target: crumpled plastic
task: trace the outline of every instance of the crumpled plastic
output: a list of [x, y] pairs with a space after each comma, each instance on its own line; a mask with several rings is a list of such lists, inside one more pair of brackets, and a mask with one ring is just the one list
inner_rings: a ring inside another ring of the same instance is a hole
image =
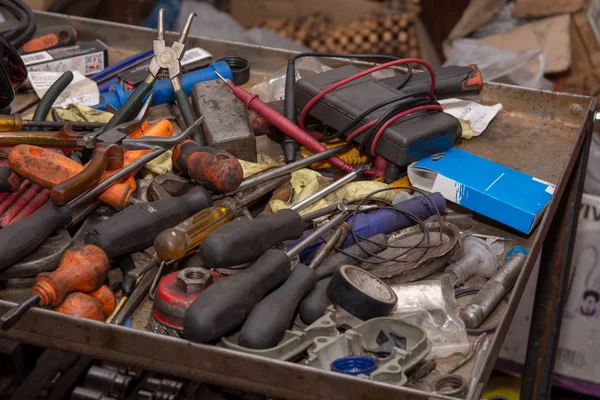
[[[293, 197], [293, 202], [289, 204], [283, 201], [276, 199], [270, 201], [269, 205], [273, 213], [286, 209], [317, 192], [324, 187], [330, 184], [333, 180], [322, 175], [316, 171], [308, 169], [301, 169], [292, 173], [291, 181]], [[315, 211], [334, 204], [337, 204], [345, 200], [350, 203], [360, 201], [369, 194], [375, 191], [390, 187], [386, 184], [381, 182], [371, 181], [361, 181], [357, 182], [350, 182], [326, 197], [303, 209], [299, 212], [301, 215]], [[379, 193], [373, 196], [373, 199], [378, 199], [391, 201], [394, 195], [394, 191], [390, 190]]]

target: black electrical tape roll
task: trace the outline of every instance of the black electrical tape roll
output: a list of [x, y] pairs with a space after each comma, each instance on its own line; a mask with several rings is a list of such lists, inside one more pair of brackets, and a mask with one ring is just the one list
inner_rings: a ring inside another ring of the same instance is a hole
[[231, 56], [232, 57], [226, 57], [217, 61], [225, 61], [229, 66], [231, 70], [233, 83], [237, 86], [242, 85], [249, 81], [250, 77], [250, 66], [249, 61], [243, 58]]
[[363, 320], [389, 315], [395, 307], [398, 299], [393, 290], [384, 282], [378, 278], [364, 270], [355, 266], [349, 265], [342, 265], [333, 276], [327, 288], [327, 294], [330, 300], [351, 314]]

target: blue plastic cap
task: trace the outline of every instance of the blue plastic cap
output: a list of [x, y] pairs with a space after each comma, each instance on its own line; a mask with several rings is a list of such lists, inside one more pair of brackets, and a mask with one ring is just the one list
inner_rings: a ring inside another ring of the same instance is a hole
[[360, 374], [369, 375], [376, 370], [377, 366], [376, 362], [373, 358], [362, 356], [351, 356], [342, 358], [336, 360], [331, 363], [331, 368], [333, 371], [351, 375], [358, 375]]
[[526, 257], [528, 254], [528, 252], [524, 247], [520, 246], [515, 246], [508, 250], [508, 251], [506, 254], [505, 259], [509, 259], [515, 252], [519, 252], [525, 255]]

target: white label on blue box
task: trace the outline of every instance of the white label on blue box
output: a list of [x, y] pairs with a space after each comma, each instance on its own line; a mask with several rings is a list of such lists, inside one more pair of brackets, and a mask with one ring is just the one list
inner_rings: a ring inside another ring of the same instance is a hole
[[408, 176], [414, 187], [433, 192], [439, 192], [448, 200], [507, 225], [524, 233], [530, 233], [541, 217], [554, 192], [554, 185], [518, 171], [457, 148], [453, 148], [443, 153], [426, 158], [410, 165], [408, 169]]

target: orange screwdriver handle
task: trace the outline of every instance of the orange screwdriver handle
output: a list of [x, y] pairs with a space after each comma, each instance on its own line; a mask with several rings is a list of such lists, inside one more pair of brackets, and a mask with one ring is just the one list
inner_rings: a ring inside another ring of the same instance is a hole
[[97, 290], [105, 281], [107, 277], [109, 269], [109, 261], [108, 257], [104, 251], [95, 245], [79, 245], [73, 247], [66, 251], [62, 258], [58, 268], [54, 271], [49, 273], [40, 273], [36, 278], [36, 282], [32, 289], [32, 294], [40, 296], [40, 305], [49, 305], [55, 307], [61, 304], [69, 293], [74, 292], [80, 292], [89, 293]]
[[185, 140], [174, 148], [172, 159], [174, 167], [189, 174], [195, 181], [211, 190], [221, 193], [231, 192], [239, 186], [243, 180], [243, 170], [237, 158], [228, 152], [205, 146], [200, 146], [192, 140]]
[[[15, 173], [22, 177], [31, 181], [47, 189], [51, 189], [56, 185], [76, 175], [84, 169], [82, 165], [58, 152], [52, 150], [30, 145], [20, 145], [13, 148], [9, 154], [9, 164]], [[115, 208], [120, 209], [124, 208], [127, 204], [132, 193], [135, 189], [135, 185], [130, 182], [124, 180], [114, 184], [104, 191], [99, 197], [99, 199]]]
[[51, 200], [55, 205], [62, 206], [66, 204], [72, 199], [82, 194], [100, 181], [105, 170], [115, 170], [123, 167], [123, 151], [117, 144], [99, 143], [94, 149], [90, 162], [77, 174], [54, 186], [51, 193]]
[[66, 314], [72, 315], [77, 317], [102, 321], [112, 313], [116, 306], [116, 299], [114, 294], [107, 285], [102, 285], [99, 289], [94, 292], [87, 294], [79, 292], [75, 292], [68, 295], [62, 304], [57, 307], [56, 311]]

